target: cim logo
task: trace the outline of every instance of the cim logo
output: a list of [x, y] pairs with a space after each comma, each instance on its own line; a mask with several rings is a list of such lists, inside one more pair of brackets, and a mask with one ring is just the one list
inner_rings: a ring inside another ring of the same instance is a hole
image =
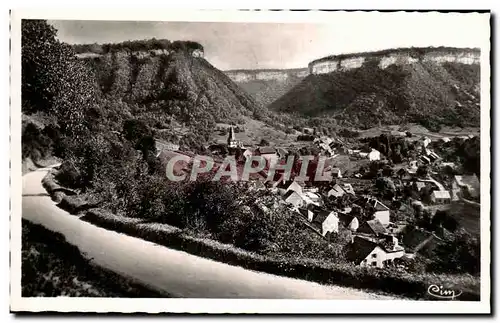
[[431, 285], [430, 285], [428, 289], [428, 294], [437, 298], [444, 299], [448, 299], [452, 300], [458, 297], [462, 294], [462, 291], [457, 291], [450, 289], [443, 288], [443, 286]]

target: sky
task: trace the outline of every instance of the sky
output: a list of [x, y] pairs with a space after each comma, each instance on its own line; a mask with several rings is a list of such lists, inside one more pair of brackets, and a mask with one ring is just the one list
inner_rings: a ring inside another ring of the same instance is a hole
[[58, 38], [62, 41], [70, 43], [109, 43], [153, 38], [175, 40], [190, 40], [199, 42], [204, 46], [206, 59], [213, 65], [222, 70], [275, 68], [280, 69], [306, 67], [309, 62], [315, 59], [330, 55], [378, 50], [402, 47], [448, 46], [455, 47], [481, 47], [484, 43], [484, 36], [489, 30], [485, 29], [484, 18], [473, 14], [450, 14], [428, 15], [424, 13], [409, 14], [373, 13], [355, 17], [347, 13], [335, 16], [331, 21], [318, 23], [297, 23], [191, 22], [115, 21], [65, 20], [49, 21], [58, 31]]

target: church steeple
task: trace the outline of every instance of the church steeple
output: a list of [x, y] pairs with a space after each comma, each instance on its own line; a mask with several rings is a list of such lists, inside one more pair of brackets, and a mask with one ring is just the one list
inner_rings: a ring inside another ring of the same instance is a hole
[[233, 126], [231, 126], [230, 129], [227, 141], [229, 147], [235, 147], [236, 145], [236, 140]]

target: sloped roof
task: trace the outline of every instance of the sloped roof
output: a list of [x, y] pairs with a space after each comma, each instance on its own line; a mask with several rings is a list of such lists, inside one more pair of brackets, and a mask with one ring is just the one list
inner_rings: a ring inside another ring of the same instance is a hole
[[332, 189], [328, 191], [328, 196], [332, 196], [339, 197], [343, 196], [345, 193], [344, 189], [337, 184], [336, 185], [332, 187]]
[[423, 182], [418, 181], [416, 182], [417, 190], [419, 191], [423, 188], [427, 187], [425, 186], [427, 185]]
[[348, 227], [355, 218], [355, 217], [348, 214], [342, 213], [337, 213], [337, 217], [338, 217], [340, 222], [346, 227]]
[[289, 191], [285, 194], [284, 198], [285, 202], [286, 202], [294, 204], [297, 202], [302, 201], [304, 201], [303, 197], [301, 195], [294, 191]]
[[281, 181], [279, 181], [277, 187], [285, 190], [288, 191], [292, 190], [298, 192], [298, 193], [302, 193], [302, 187], [298, 182], [294, 181], [285, 181], [284, 179]]
[[306, 218], [310, 217], [309, 216], [309, 213], [313, 213], [312, 212], [310, 209], [301, 207], [302, 208], [298, 208], [300, 209], [298, 210], [300, 214]]
[[346, 193], [355, 194], [355, 192], [351, 184], [347, 183], [345, 183], [343, 188]]
[[351, 261], [355, 262], [355, 264], [359, 264], [378, 246], [377, 243], [371, 241], [360, 237], [356, 236], [347, 253], [346, 258]]
[[374, 219], [366, 222], [366, 223], [371, 229], [375, 234], [383, 234], [387, 233], [387, 231], [380, 221], [378, 219]]
[[313, 223], [321, 224], [332, 214], [335, 216], [337, 216], [337, 212], [333, 211], [325, 210], [326, 209], [322, 209], [318, 212], [316, 212], [313, 218]]
[[277, 148], [276, 151], [278, 154], [283, 155], [283, 156], [288, 154], [288, 151], [286, 149], [282, 148]]
[[444, 199], [451, 199], [450, 193], [447, 191], [439, 191], [435, 190], [437, 191], [433, 191], [432, 194], [435, 198]]
[[270, 147], [259, 147], [257, 150], [259, 154], [263, 155], [264, 154], [275, 154], [276, 152], [276, 150], [274, 148]]
[[389, 210], [389, 208], [380, 202], [381, 201], [375, 200], [374, 207], [377, 211], [384, 211]]
[[390, 209], [382, 203], [376, 199], [370, 196], [363, 196], [361, 197], [360, 197], [355, 201], [358, 205], [362, 207], [366, 207], [367, 204], [371, 206], [377, 211], [385, 211]]

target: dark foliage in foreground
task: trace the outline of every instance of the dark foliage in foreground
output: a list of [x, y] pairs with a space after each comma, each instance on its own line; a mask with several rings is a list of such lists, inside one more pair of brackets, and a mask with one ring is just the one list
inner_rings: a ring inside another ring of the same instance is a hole
[[321, 260], [308, 259], [299, 257], [285, 257], [278, 255], [263, 256], [205, 238], [197, 238], [169, 226], [163, 227], [152, 224], [138, 223], [127, 218], [113, 216], [97, 210], [91, 210], [82, 219], [106, 228], [138, 237], [163, 245], [196, 255], [257, 271], [312, 281], [324, 284], [331, 284], [390, 293], [416, 299], [432, 299], [427, 292], [430, 282], [463, 291], [460, 300], [468, 300], [475, 301], [479, 300], [479, 281], [470, 275], [439, 275], [422, 273], [418, 274], [357, 267], [347, 264], [335, 262], [335, 258], [325, 258]]
[[84, 297], [126, 297], [130, 298], [141, 297], [167, 297], [147, 289], [113, 273], [95, 266], [82, 256], [79, 250], [66, 242], [63, 236], [32, 223], [23, 220], [22, 227], [22, 275], [21, 284], [23, 297], [54, 297], [61, 296]]

